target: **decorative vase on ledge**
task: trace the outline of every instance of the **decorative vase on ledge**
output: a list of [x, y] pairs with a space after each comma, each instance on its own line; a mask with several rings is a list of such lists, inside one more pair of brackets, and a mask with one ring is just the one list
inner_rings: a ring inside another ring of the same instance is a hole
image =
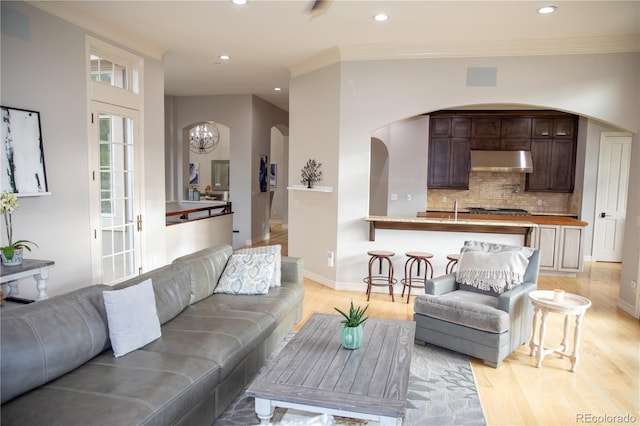
[[312, 182], [311, 180], [307, 180], [307, 188], [310, 189], [312, 188]]
[[4, 266], [17, 266], [22, 264], [23, 262], [23, 248], [18, 248], [14, 249], [13, 257], [11, 259], [7, 259], [4, 254], [5, 253], [0, 251], [0, 253], [3, 267]]

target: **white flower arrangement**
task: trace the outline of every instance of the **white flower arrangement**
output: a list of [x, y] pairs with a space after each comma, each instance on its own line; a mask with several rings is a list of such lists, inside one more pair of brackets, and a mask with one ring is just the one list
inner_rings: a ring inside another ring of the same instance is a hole
[[23, 248], [32, 251], [28, 244], [31, 244], [37, 247], [39, 246], [35, 243], [28, 240], [20, 240], [13, 242], [12, 215], [19, 207], [16, 194], [5, 191], [0, 194], [0, 211], [4, 218], [8, 245], [6, 246], [0, 247], [1, 252], [7, 260], [13, 259], [16, 248], [17, 249]]

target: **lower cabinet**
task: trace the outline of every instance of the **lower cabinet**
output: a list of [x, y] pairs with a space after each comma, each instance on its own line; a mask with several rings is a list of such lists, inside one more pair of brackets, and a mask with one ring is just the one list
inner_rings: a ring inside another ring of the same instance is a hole
[[574, 273], [581, 272], [583, 268], [583, 246], [582, 241], [583, 227], [579, 226], [545, 225], [539, 225], [534, 231], [533, 246], [539, 250], [540, 254], [540, 271], [547, 271], [569, 272]]

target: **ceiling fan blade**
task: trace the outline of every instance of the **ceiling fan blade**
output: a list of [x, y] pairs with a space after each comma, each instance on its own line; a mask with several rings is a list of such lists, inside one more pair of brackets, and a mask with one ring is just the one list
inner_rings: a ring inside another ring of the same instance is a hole
[[311, 8], [309, 13], [311, 18], [314, 18], [323, 14], [326, 13], [330, 6], [333, 1], [334, 0], [314, 0], [314, 1]]

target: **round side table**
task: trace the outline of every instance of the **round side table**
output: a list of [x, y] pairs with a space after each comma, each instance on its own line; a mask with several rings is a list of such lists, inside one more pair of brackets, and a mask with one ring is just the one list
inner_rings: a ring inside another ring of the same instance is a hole
[[[554, 291], [550, 290], [537, 290], [529, 293], [529, 297], [534, 307], [533, 328], [530, 344], [530, 356], [537, 355], [537, 361], [536, 367], [540, 368], [545, 355], [555, 353], [563, 357], [570, 359], [572, 364], [571, 371], [575, 373], [579, 359], [578, 352], [581, 334], [581, 327], [582, 319], [587, 310], [591, 305], [591, 301], [585, 297], [565, 292], [561, 301], [554, 301]], [[549, 312], [563, 314], [565, 314], [563, 339], [559, 347], [549, 348], [544, 348], [544, 342], [546, 331], [546, 320]], [[570, 353], [567, 352], [569, 333], [569, 319], [571, 315], [576, 317], [573, 340], [573, 351]], [[538, 324], [538, 317], [540, 317], [539, 330], [537, 330]], [[536, 332], [538, 331], [538, 340], [536, 340]]]

